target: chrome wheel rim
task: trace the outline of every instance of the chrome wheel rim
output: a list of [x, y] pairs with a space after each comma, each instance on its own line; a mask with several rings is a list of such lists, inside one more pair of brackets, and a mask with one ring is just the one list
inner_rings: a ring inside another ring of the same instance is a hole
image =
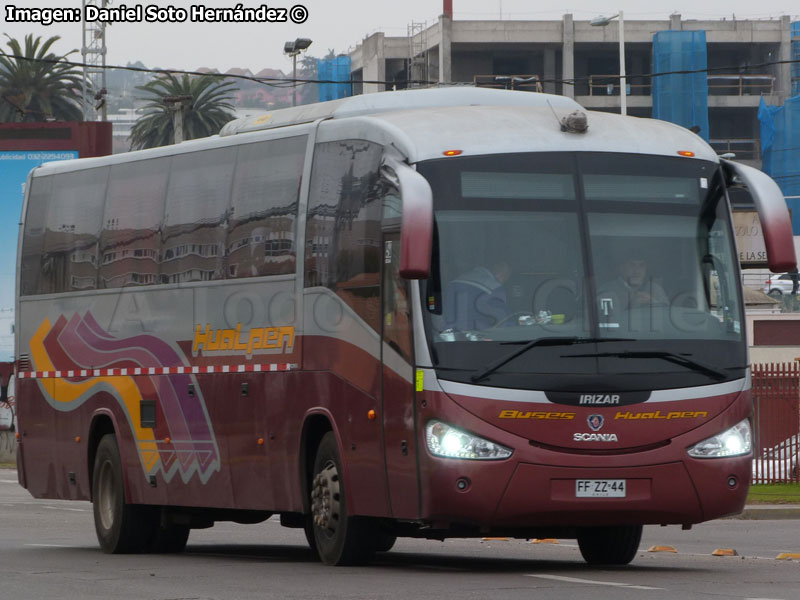
[[340, 480], [336, 466], [332, 461], [328, 461], [322, 469], [313, 479], [311, 497], [312, 504], [311, 509], [315, 525], [321, 529], [329, 536], [334, 536], [338, 529], [341, 518], [341, 493]]

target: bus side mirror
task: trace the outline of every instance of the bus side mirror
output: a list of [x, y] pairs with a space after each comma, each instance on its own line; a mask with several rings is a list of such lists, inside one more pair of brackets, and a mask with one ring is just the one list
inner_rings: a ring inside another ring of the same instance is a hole
[[791, 218], [782, 192], [773, 179], [758, 169], [727, 160], [721, 159], [722, 166], [726, 174], [727, 183], [741, 183], [747, 186], [758, 214], [763, 233], [769, 268], [774, 273], [792, 271], [797, 265], [794, 248]]
[[399, 269], [400, 276], [405, 279], [428, 279], [430, 272], [433, 232], [433, 201], [431, 187], [426, 179], [406, 164], [394, 162], [393, 167], [397, 176], [402, 200], [401, 237], [401, 249]]

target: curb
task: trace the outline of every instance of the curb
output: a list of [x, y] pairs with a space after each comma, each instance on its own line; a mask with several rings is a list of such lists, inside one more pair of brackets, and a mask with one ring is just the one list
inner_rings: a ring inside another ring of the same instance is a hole
[[800, 505], [747, 505], [740, 515], [735, 515], [727, 518], [745, 520], [785, 520], [800, 519]]

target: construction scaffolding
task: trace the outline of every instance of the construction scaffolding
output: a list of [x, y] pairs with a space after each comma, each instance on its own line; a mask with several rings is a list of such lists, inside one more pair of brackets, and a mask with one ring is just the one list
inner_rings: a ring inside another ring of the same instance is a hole
[[409, 50], [408, 69], [409, 88], [425, 86], [428, 79], [427, 33], [427, 24], [424, 22], [412, 22], [408, 27], [408, 46]]
[[[83, 18], [82, 22], [83, 34], [82, 38], [83, 86], [83, 118], [87, 121], [97, 120], [98, 113], [102, 121], [107, 120], [107, 110], [105, 98], [106, 90], [106, 31], [107, 23], [98, 21], [88, 22]], [[86, 7], [91, 6], [102, 9], [106, 8], [111, 0], [82, 0], [82, 16], [86, 16]]]
[[660, 31], [655, 34], [653, 40], [653, 70], [655, 75], [652, 80], [653, 118], [669, 121], [688, 128], [699, 127], [698, 135], [709, 141], [708, 98], [709, 90], [707, 69], [707, 51], [705, 31], [700, 31]]

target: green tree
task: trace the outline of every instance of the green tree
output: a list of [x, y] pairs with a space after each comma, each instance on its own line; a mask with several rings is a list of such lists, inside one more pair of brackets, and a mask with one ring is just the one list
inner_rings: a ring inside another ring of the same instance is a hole
[[[299, 79], [313, 81], [317, 80], [318, 70], [318, 58], [307, 54], [301, 56], [297, 75]], [[319, 101], [318, 83], [298, 83], [297, 91], [298, 95], [298, 105], [314, 103]]]
[[142, 99], [148, 102], [145, 107], [145, 113], [134, 124], [130, 137], [132, 149], [139, 149], [157, 147], [172, 144], [174, 139], [173, 114], [167, 99], [185, 96], [191, 97], [190, 107], [184, 110], [183, 139], [195, 139], [210, 136], [218, 133], [224, 124], [233, 119], [233, 92], [237, 89], [234, 83], [225, 81], [213, 76], [190, 76], [184, 73], [180, 78], [170, 72], [160, 75], [136, 89], [148, 95]]
[[63, 61], [77, 49], [60, 56], [50, 51], [51, 46], [61, 38], [56, 35], [43, 41], [40, 36], [25, 35], [23, 50], [18, 40], [6, 35], [10, 52], [0, 49], [0, 122], [37, 121], [55, 120], [64, 121], [82, 121], [82, 90], [83, 78], [81, 70]]

